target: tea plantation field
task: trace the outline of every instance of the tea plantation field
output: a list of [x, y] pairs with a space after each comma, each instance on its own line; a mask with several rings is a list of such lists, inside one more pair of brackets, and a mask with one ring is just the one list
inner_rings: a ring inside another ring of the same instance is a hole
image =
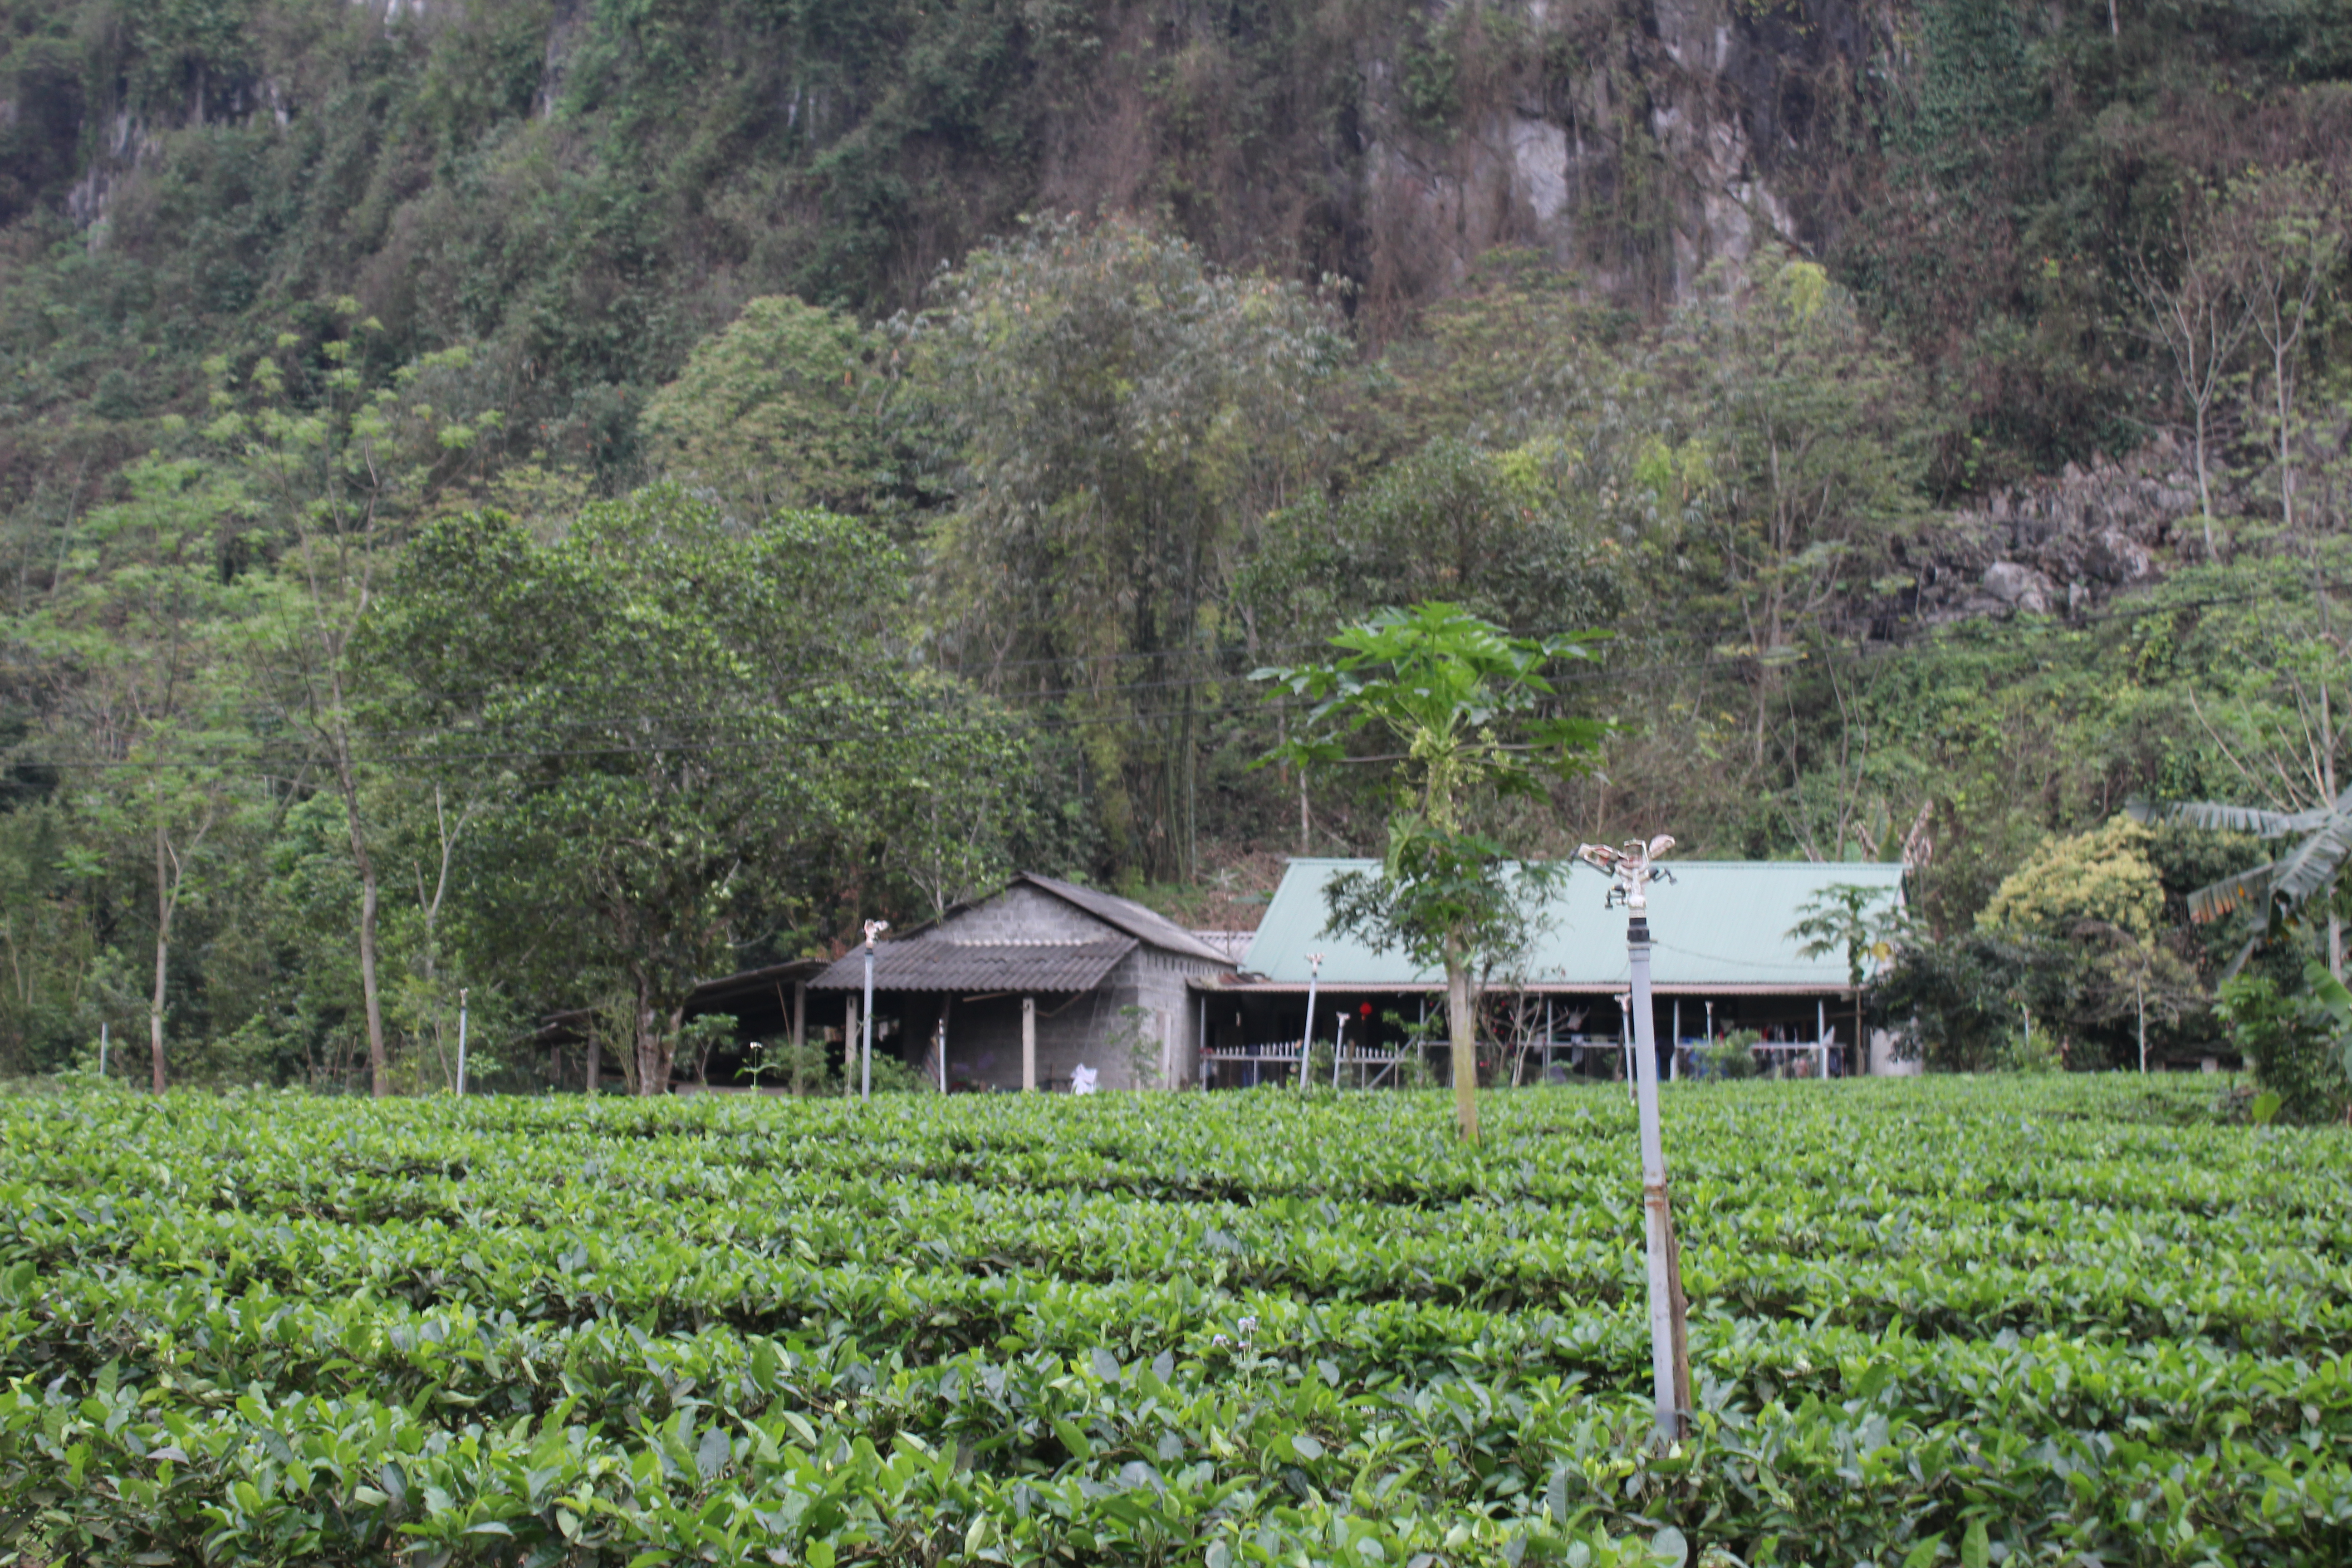
[[1634, 1126], [1622, 1092], [1565, 1088], [1489, 1097], [1484, 1152], [1458, 1150], [1438, 1095], [887, 1099], [866, 1108], [831, 1103], [491, 1100], [392, 1102], [65, 1093], [0, 1095], [0, 1560], [28, 1563], [1178, 1563], [1964, 1564], [2346, 1563], [2352, 1552], [2352, 1138], [2211, 1124], [2207, 1083], [2116, 1079], [1676, 1086], [1667, 1111], [1702, 1412], [1692, 1441], [1650, 1453]]

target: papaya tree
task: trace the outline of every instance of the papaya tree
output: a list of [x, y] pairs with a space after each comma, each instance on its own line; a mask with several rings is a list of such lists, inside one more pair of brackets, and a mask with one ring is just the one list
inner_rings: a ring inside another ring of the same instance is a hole
[[1585, 772], [1607, 726], [1564, 711], [1546, 671], [1559, 661], [1588, 658], [1594, 633], [1519, 638], [1450, 603], [1426, 602], [1407, 609], [1386, 609], [1330, 638], [1338, 656], [1325, 662], [1256, 671], [1283, 695], [1310, 705], [1282, 744], [1261, 760], [1309, 767], [1345, 761], [1347, 737], [1369, 731], [1390, 737], [1402, 749], [1393, 780], [1385, 852], [1378, 872], [1343, 873], [1326, 885], [1327, 934], [1356, 936], [1381, 952], [1398, 951], [1444, 970], [1457, 1132], [1463, 1142], [1477, 1142], [1475, 1026], [1471, 979], [1481, 955], [1511, 946], [1559, 869], [1518, 859], [1486, 825], [1504, 797], [1546, 798], [1545, 779]]

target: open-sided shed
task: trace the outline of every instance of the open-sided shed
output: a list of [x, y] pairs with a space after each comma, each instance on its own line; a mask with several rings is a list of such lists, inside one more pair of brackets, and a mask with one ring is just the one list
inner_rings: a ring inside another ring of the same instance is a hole
[[[1192, 1079], [1200, 1000], [1190, 985], [1232, 973], [1234, 960], [1143, 905], [1093, 889], [1024, 872], [994, 894], [952, 908], [941, 918], [877, 942], [873, 959], [878, 1054], [886, 1050], [950, 1089], [1064, 1089], [1080, 1065], [1094, 1069], [1101, 1088], [1174, 1087]], [[810, 982], [810, 991], [837, 995], [848, 1037], [856, 1038], [866, 973], [862, 948], [839, 959]]]
[[[1736, 1028], [1749, 1028], [1836, 1071], [1855, 1071], [1849, 963], [1842, 951], [1807, 957], [1790, 932], [1812, 901], [1839, 885], [1865, 886], [1892, 906], [1902, 901], [1902, 867], [1896, 864], [1688, 860], [1666, 863], [1675, 879], [1649, 889], [1657, 1040], [1693, 1042]], [[1443, 970], [1354, 938], [1328, 934], [1325, 889], [1333, 878], [1352, 870], [1378, 872], [1378, 861], [1335, 858], [1293, 859], [1235, 975], [1214, 986], [1204, 1042], [1212, 1062], [1263, 1067], [1280, 1052], [1252, 1052], [1253, 1045], [1296, 1046], [1307, 1028], [1306, 1002], [1311, 983], [1319, 997], [1315, 1037], [1328, 1041], [1341, 1012], [1349, 1016], [1348, 1045], [1391, 1044], [1401, 1033], [1389, 1018], [1413, 1023], [1444, 1008]], [[1622, 1000], [1630, 984], [1623, 912], [1604, 909], [1607, 878], [1576, 862], [1533, 921], [1532, 941], [1515, 963], [1488, 975], [1487, 984], [1535, 1000], [1547, 1055], [1612, 1063], [1626, 1028]]]

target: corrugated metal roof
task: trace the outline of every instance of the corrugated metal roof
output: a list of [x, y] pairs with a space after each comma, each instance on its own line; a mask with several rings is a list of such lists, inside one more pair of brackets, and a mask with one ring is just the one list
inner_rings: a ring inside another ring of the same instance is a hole
[[1255, 931], [1246, 930], [1196, 930], [1191, 932], [1196, 939], [1220, 954], [1226, 962], [1237, 963], [1245, 952], [1255, 935]]
[[[1676, 881], [1653, 883], [1648, 894], [1654, 984], [1662, 990], [1702, 987], [1718, 994], [1845, 990], [1849, 979], [1843, 952], [1806, 960], [1787, 934], [1808, 899], [1836, 884], [1859, 884], [1884, 889], [1889, 900], [1900, 900], [1900, 864], [1843, 862], [1667, 861]], [[1441, 984], [1441, 970], [1419, 967], [1402, 952], [1377, 953], [1358, 939], [1325, 935], [1324, 886], [1335, 876], [1353, 868], [1378, 872], [1379, 861], [1355, 859], [1293, 858], [1243, 963], [1245, 971], [1276, 983], [1304, 984], [1309, 977], [1308, 952], [1323, 952], [1322, 984], [1377, 988]], [[1525, 977], [1538, 984], [1602, 989], [1628, 984], [1623, 910], [1603, 910], [1608, 880], [1599, 871], [1579, 862], [1550, 902]]]
[[[1442, 978], [1422, 981], [1368, 983], [1352, 985], [1326, 981], [1314, 985], [1303, 981], [1269, 981], [1241, 974], [1190, 979], [1187, 988], [1202, 994], [1229, 994], [1240, 992], [1302, 996], [1316, 989], [1327, 996], [1362, 992], [1442, 996], [1445, 988]], [[1687, 996], [1813, 995], [1847, 990], [1843, 981], [1833, 986], [1819, 983], [1782, 984], [1698, 982], [1656, 983], [1654, 987], [1658, 993]], [[1535, 995], [1592, 996], [1622, 996], [1629, 982], [1621, 979], [1608, 982], [1547, 982], [1510, 987]]]
[[1022, 873], [1015, 879], [1053, 893], [1107, 923], [1156, 947], [1178, 953], [1229, 965], [1233, 958], [1200, 941], [1188, 931], [1144, 906], [1115, 895], [1031, 873]]
[[751, 996], [781, 995], [780, 988], [811, 979], [826, 966], [822, 960], [800, 960], [765, 966], [701, 982], [688, 996], [685, 1005], [688, 1010], [710, 1010], [722, 1003]]
[[[1056, 993], [1089, 991], [1139, 942], [1125, 935], [1073, 942], [959, 942], [933, 934], [876, 944], [874, 981], [877, 991], [946, 992], [969, 994], [1003, 992]], [[813, 990], [840, 991], [863, 989], [866, 960], [861, 947], [835, 962], [809, 984]]]

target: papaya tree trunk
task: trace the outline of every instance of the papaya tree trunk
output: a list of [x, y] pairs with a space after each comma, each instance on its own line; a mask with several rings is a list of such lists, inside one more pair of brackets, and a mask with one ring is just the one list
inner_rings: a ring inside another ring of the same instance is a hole
[[1458, 939], [1448, 941], [1445, 955], [1448, 1017], [1453, 1081], [1459, 1140], [1475, 1145], [1479, 1140], [1476, 1099], [1475, 1022], [1472, 1006], [1471, 980], [1465, 945]]

